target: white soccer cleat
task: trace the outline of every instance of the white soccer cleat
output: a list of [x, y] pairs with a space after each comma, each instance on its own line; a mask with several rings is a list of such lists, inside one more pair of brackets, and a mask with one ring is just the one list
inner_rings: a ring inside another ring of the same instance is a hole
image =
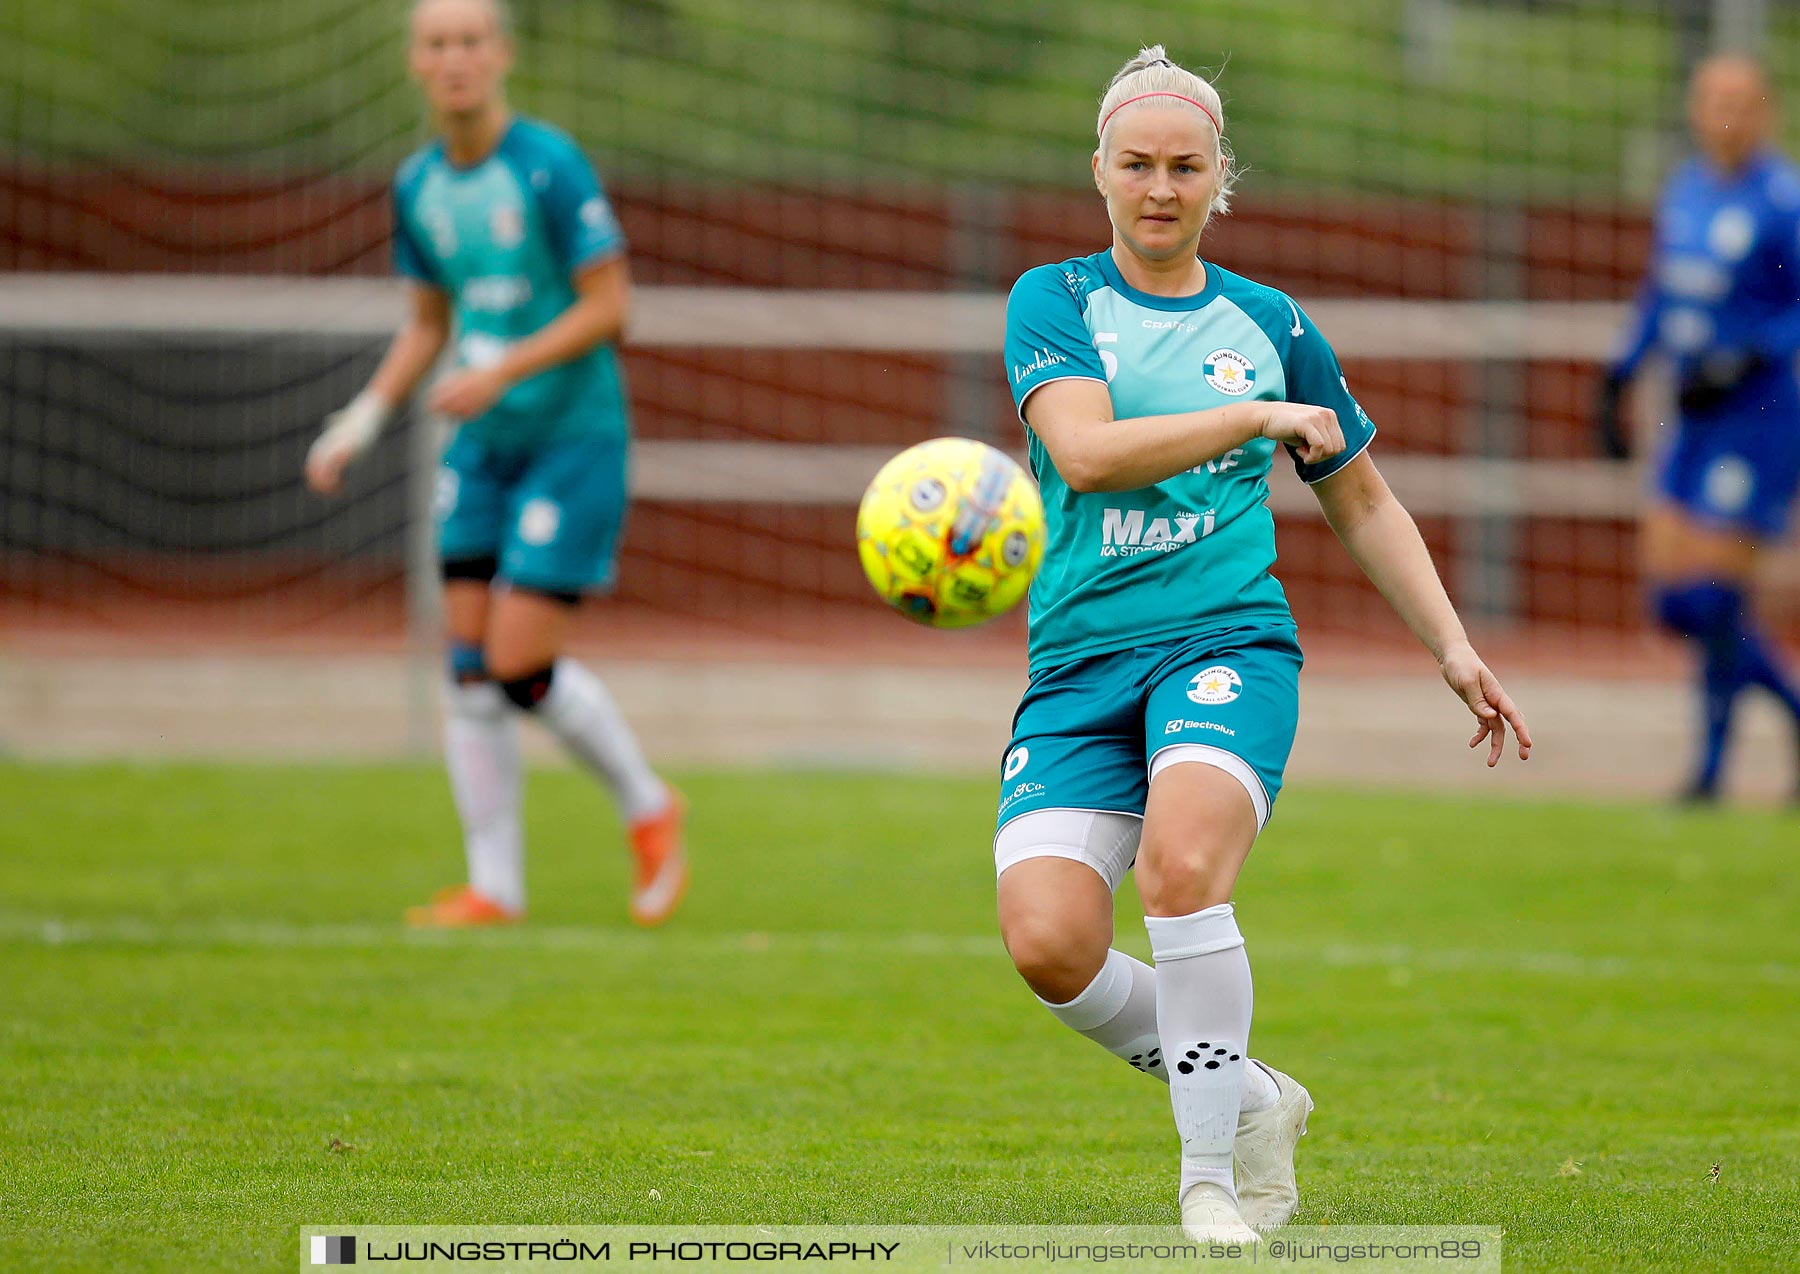
[[1234, 1177], [1244, 1222], [1264, 1234], [1287, 1223], [1297, 1210], [1298, 1196], [1294, 1162], [1298, 1139], [1306, 1133], [1307, 1119], [1315, 1105], [1306, 1089], [1287, 1075], [1254, 1061], [1274, 1080], [1279, 1094], [1277, 1102], [1264, 1110], [1241, 1114], [1234, 1142]]
[[1186, 1234], [1197, 1243], [1253, 1244], [1261, 1241], [1261, 1236], [1247, 1224], [1230, 1192], [1218, 1184], [1202, 1181], [1193, 1185], [1183, 1194], [1180, 1202], [1182, 1227]]

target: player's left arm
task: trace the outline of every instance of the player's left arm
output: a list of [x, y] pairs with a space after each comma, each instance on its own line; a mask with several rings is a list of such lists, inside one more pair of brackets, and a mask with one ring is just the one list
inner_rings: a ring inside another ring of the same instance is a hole
[[631, 288], [624, 235], [591, 165], [573, 142], [565, 141], [541, 157], [545, 182], [539, 193], [539, 206], [552, 251], [573, 282], [577, 298], [553, 320], [528, 337], [510, 346], [503, 357], [490, 368], [468, 370], [445, 380], [433, 395], [431, 406], [451, 416], [468, 419], [487, 411], [512, 385], [583, 356], [598, 346], [621, 337], [629, 316]]
[[1496, 765], [1503, 751], [1507, 725], [1516, 733], [1521, 760], [1528, 757], [1532, 741], [1523, 716], [1471, 646], [1412, 518], [1393, 495], [1367, 452], [1376, 428], [1351, 393], [1334, 352], [1309, 317], [1296, 307], [1286, 362], [1289, 398], [1332, 408], [1344, 424], [1346, 447], [1340, 455], [1312, 465], [1296, 457], [1296, 471], [1312, 488], [1334, 532], [1360, 567], [1437, 660], [1444, 678], [1477, 717], [1478, 729], [1469, 746], [1490, 741], [1488, 765]]
[[582, 356], [601, 344], [619, 338], [629, 313], [631, 291], [628, 265], [621, 254], [585, 269], [576, 276], [577, 299], [555, 319], [529, 337], [510, 346], [505, 356], [490, 368], [469, 369], [445, 378], [430, 397], [433, 409], [456, 418], [472, 418], [486, 412], [513, 384]]
[[1496, 766], [1503, 752], [1507, 726], [1516, 734], [1519, 759], [1527, 760], [1533, 743], [1524, 716], [1472, 646], [1441, 581], [1415, 522], [1391, 491], [1366, 450], [1347, 465], [1311, 485], [1330, 526], [1356, 562], [1406, 624], [1436, 658], [1444, 678], [1474, 714], [1479, 725], [1469, 747], [1490, 741], [1487, 765]]

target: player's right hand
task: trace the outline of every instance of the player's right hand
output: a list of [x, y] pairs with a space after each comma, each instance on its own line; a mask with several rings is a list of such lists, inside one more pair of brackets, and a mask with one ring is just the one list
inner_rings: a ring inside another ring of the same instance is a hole
[[1335, 412], [1331, 409], [1303, 403], [1273, 401], [1261, 404], [1264, 414], [1258, 434], [1287, 446], [1303, 464], [1317, 464], [1344, 452], [1346, 443]]
[[327, 417], [323, 429], [308, 451], [304, 468], [307, 484], [313, 491], [327, 495], [335, 493], [341, 485], [345, 469], [372, 444], [385, 425], [389, 412], [385, 405], [366, 391], [345, 407]]
[[1629, 459], [1631, 447], [1621, 419], [1622, 401], [1626, 382], [1624, 378], [1608, 371], [1603, 377], [1596, 397], [1595, 418], [1598, 445], [1605, 456], [1617, 460]]

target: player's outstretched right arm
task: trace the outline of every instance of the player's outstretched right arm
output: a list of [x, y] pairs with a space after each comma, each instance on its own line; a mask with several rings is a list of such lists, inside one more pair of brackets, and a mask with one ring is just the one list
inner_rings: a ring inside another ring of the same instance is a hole
[[1309, 404], [1258, 400], [1181, 413], [1132, 418], [1123, 429], [1114, 420], [1111, 398], [1105, 385], [1092, 380], [1072, 378], [1049, 383], [1032, 393], [1023, 406], [1025, 419], [1042, 441], [1063, 480], [1077, 492], [1134, 490], [1161, 482], [1262, 436], [1294, 448], [1304, 463], [1321, 463], [1344, 451], [1345, 440], [1334, 410]]
[[449, 338], [451, 321], [449, 296], [436, 288], [416, 284], [411, 289], [411, 314], [398, 332], [366, 388], [343, 408], [327, 417], [324, 428], [309, 450], [305, 464], [306, 483], [315, 491], [327, 495], [337, 492], [347, 467], [371, 446], [400, 404], [406, 401], [437, 360]]
[[1615, 353], [1603, 367], [1595, 398], [1594, 419], [1596, 441], [1602, 454], [1611, 459], [1627, 459], [1631, 456], [1632, 442], [1623, 409], [1626, 387], [1655, 345], [1661, 307], [1659, 294], [1651, 283], [1646, 282], [1638, 291], [1633, 301], [1627, 325], [1620, 334]]

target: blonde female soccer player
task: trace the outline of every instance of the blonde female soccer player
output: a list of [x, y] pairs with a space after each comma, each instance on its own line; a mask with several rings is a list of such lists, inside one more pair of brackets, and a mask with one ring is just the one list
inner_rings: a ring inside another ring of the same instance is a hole
[[[1125, 64], [1102, 98], [1091, 170], [1113, 226], [1109, 249], [1025, 272], [1008, 300], [1005, 358], [1049, 518], [1049, 545], [1030, 599], [1030, 678], [1005, 756], [995, 844], [1000, 927], [1021, 976], [1057, 1018], [1136, 1067], [1168, 1080], [1181, 1147], [1179, 1198], [1183, 1222], [1195, 1236], [1241, 1241], [1288, 1220], [1298, 1203], [1292, 1155], [1313, 1102], [1293, 1079], [1249, 1059], [1252, 978], [1230, 896], [1241, 868], [1276, 799], [1296, 726], [1300, 651], [1283, 589], [1270, 572], [1276, 556], [1266, 477], [1278, 448], [1286, 447], [1340, 540], [1438, 662], [1445, 680], [1471, 709], [1493, 766], [1512, 727], [1522, 760], [1532, 746], [1524, 718], [1469, 643], [1412, 520], [1385, 485], [1367, 449], [1376, 429], [1349, 393], [1333, 352], [1310, 318], [1286, 296], [1197, 258], [1209, 215], [1226, 210], [1232, 180], [1219, 93], [1153, 46]], [[1134, 862], [1156, 968], [1112, 949], [1113, 893]]]
[[630, 301], [624, 239], [590, 164], [568, 136], [510, 111], [502, 94], [513, 51], [499, 0], [420, 0], [412, 14], [409, 67], [430, 108], [439, 138], [402, 164], [394, 185], [396, 266], [409, 282], [411, 313], [364, 392], [329, 420], [306, 460], [307, 479], [328, 494], [454, 340], [455, 368], [431, 393], [430, 407], [460, 423], [439, 475], [438, 500], [449, 645], [446, 762], [465, 837], [469, 882], [408, 913], [410, 922], [434, 927], [514, 922], [525, 910], [517, 713], [533, 715], [609, 787], [628, 823], [637, 870], [629, 912], [639, 924], [660, 924], [678, 904], [687, 880], [681, 798], [651, 770], [609, 693], [594, 674], [562, 653], [582, 593], [610, 586], [626, 499], [627, 410], [615, 347]]

